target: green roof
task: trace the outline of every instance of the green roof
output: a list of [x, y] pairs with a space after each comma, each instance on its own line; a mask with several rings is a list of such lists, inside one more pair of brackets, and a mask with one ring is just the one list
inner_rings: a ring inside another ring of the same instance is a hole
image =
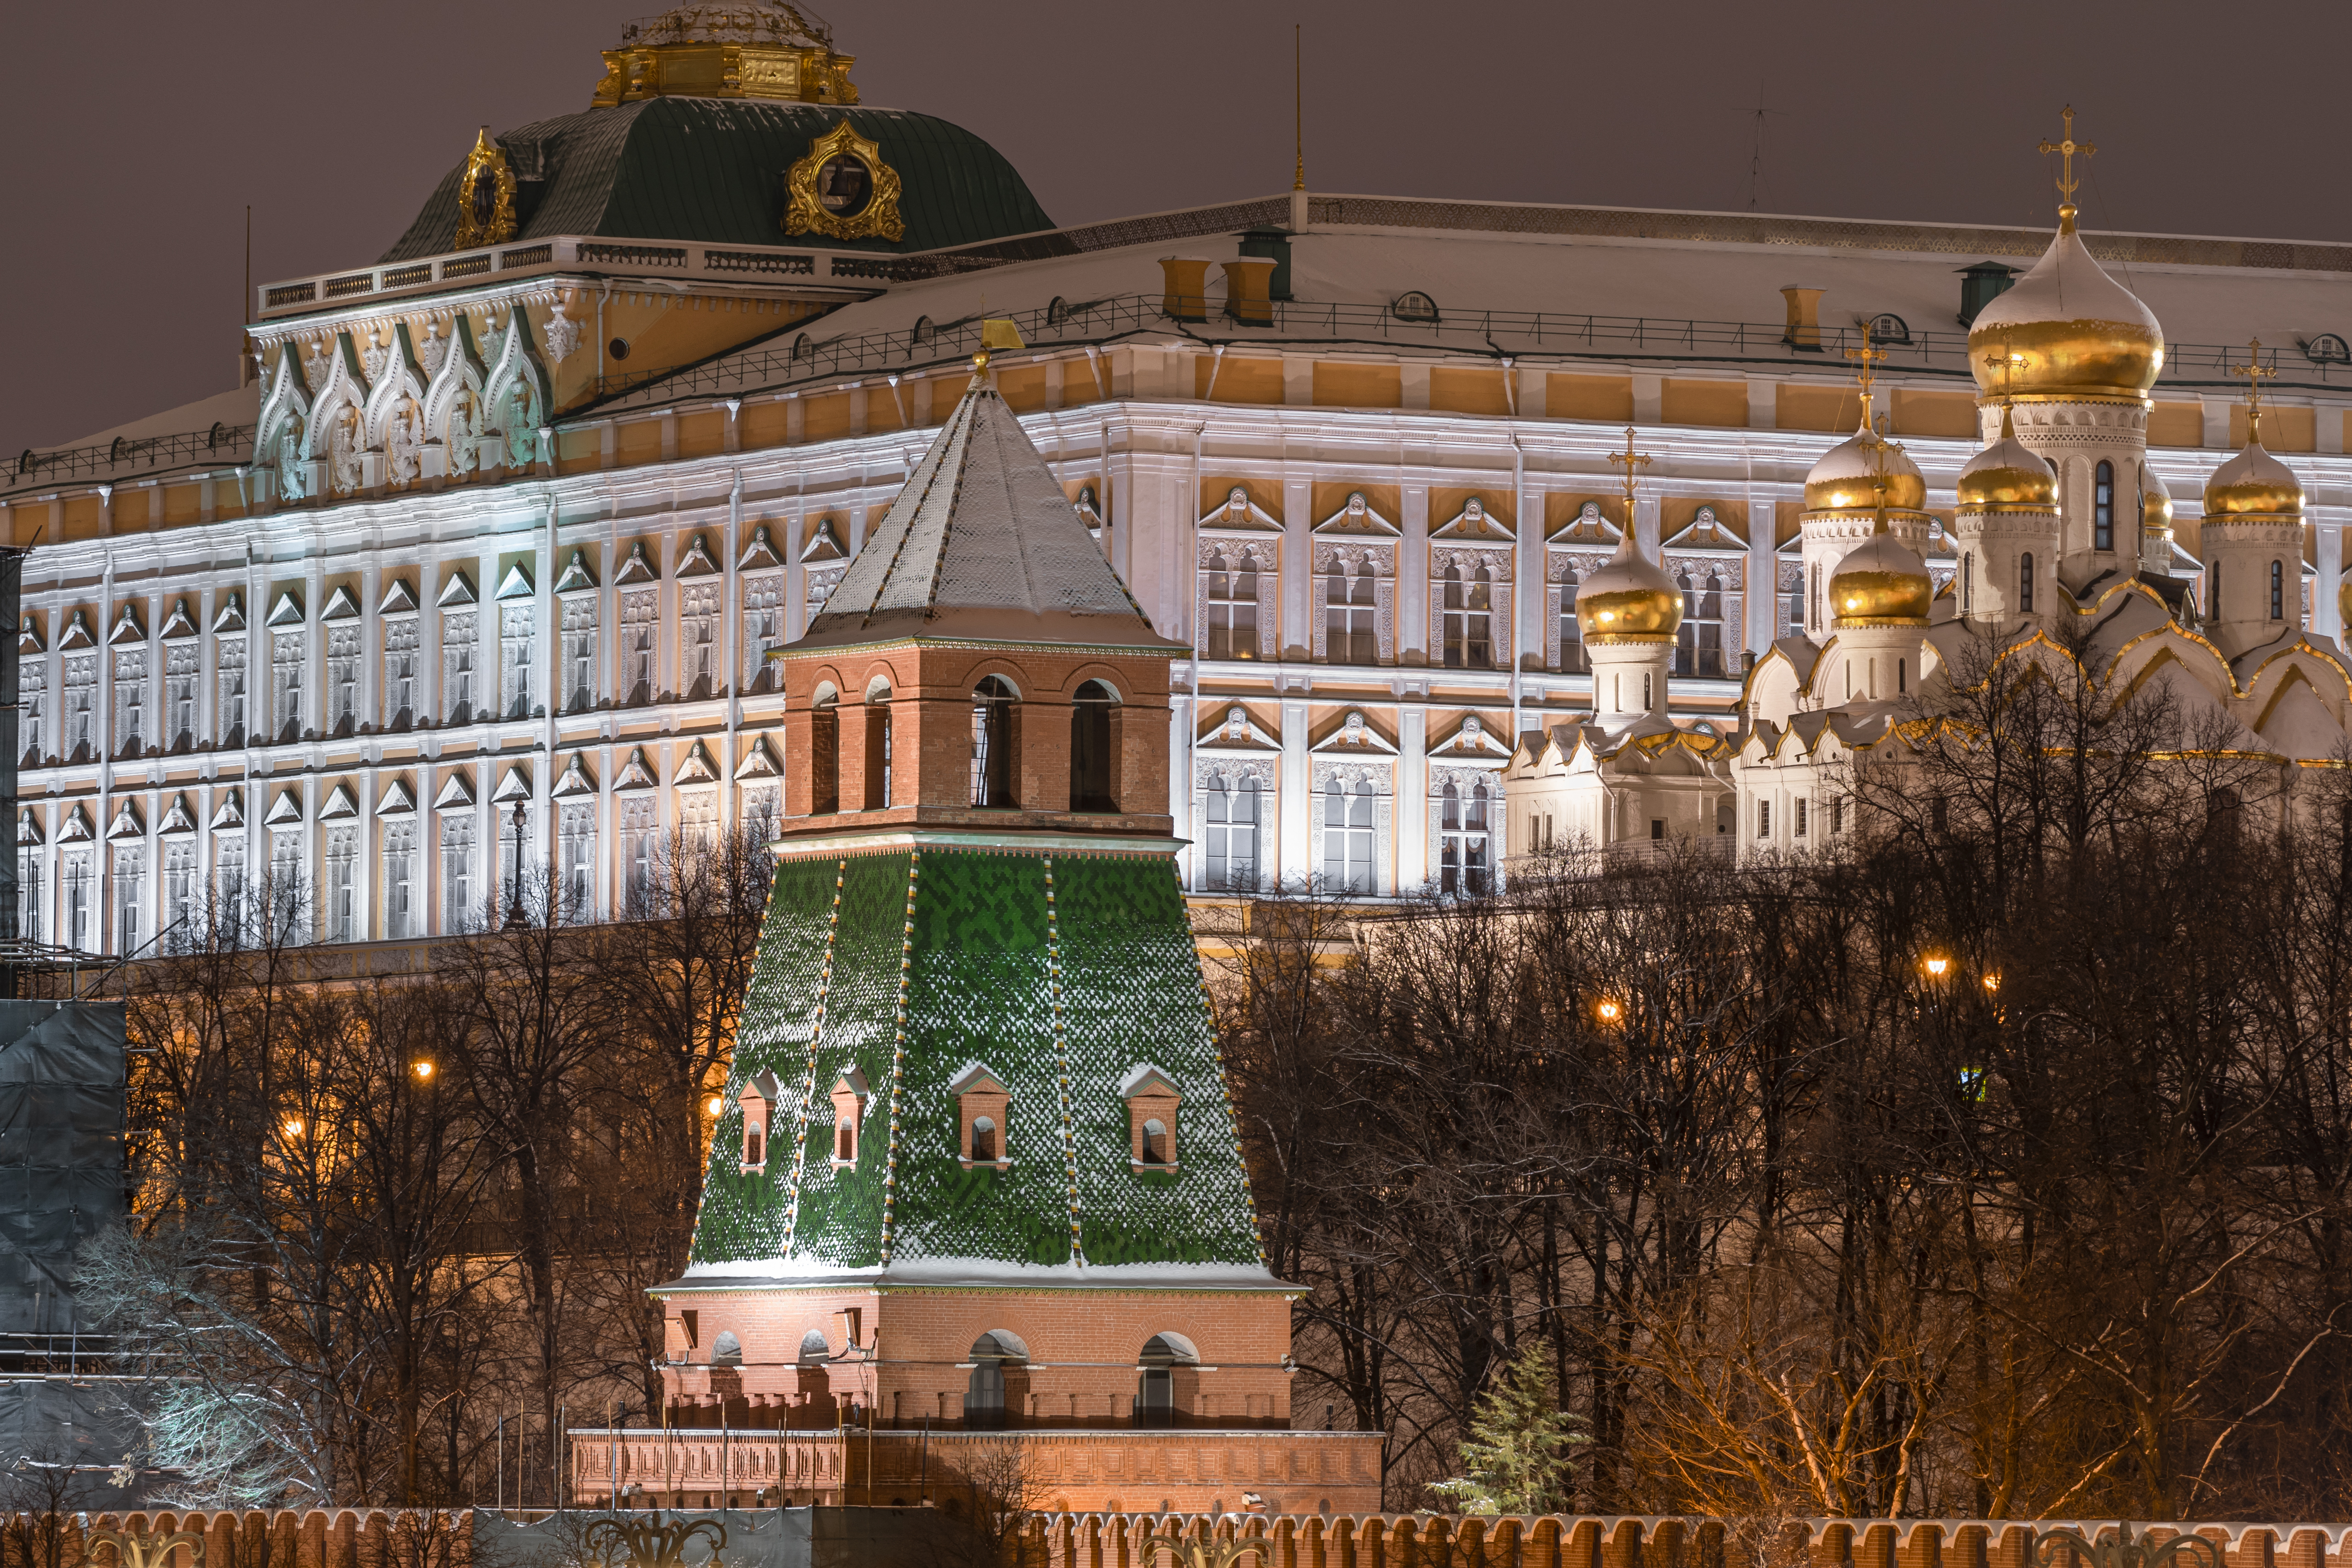
[[[1166, 856], [880, 847], [875, 853], [780, 862], [714, 1144], [687, 1276], [666, 1289], [844, 1280], [1057, 1288], [1092, 1284], [1270, 1289], [1197, 957], [1173, 864]], [[1134, 1170], [1122, 1084], [1143, 1063], [1158, 1068], [1181, 1093], [1174, 1171]], [[1010, 1090], [1003, 1170], [962, 1163], [954, 1079], [977, 1061]], [[871, 1089], [856, 1164], [835, 1171], [833, 1086], [856, 1069]], [[742, 1085], [764, 1073], [777, 1085], [765, 1168], [742, 1174]]]
[[[559, 234], [758, 246], [808, 244], [829, 249], [915, 252], [1049, 230], [1054, 225], [1009, 162], [979, 137], [942, 120], [913, 112], [780, 101], [660, 97], [540, 121], [496, 137], [518, 176], [519, 241]], [[785, 236], [782, 227], [784, 173], [845, 117], [902, 179], [899, 209], [907, 232], [899, 242]], [[444, 253], [455, 248], [463, 159], [446, 175], [383, 264]]]

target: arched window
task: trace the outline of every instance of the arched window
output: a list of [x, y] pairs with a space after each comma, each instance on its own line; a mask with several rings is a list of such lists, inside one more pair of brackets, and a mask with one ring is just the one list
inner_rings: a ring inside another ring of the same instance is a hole
[[1211, 775], [1206, 796], [1207, 888], [1254, 892], [1258, 888], [1257, 850], [1259, 796], [1255, 781], [1244, 779], [1233, 788], [1222, 773]]
[[890, 705], [892, 691], [887, 678], [877, 676], [870, 682], [865, 697], [864, 774], [864, 810], [887, 809], [891, 804], [892, 721]]
[[1806, 624], [1808, 631], [1817, 634], [1822, 628], [1822, 569], [1821, 563], [1815, 562], [1810, 569], [1810, 589]]
[[971, 804], [976, 806], [1010, 806], [1015, 804], [1013, 788], [1014, 710], [1017, 695], [1007, 682], [993, 675], [980, 680], [972, 694], [971, 787]]
[[1580, 636], [1580, 628], [1575, 607], [1575, 602], [1580, 581], [1579, 574], [1571, 566], [1566, 573], [1560, 586], [1559, 631], [1559, 669], [1564, 672], [1581, 673], [1589, 669]]
[[1706, 575], [1696, 606], [1696, 673], [1702, 679], [1723, 679], [1726, 674], [1723, 640], [1725, 612], [1725, 582], [1719, 571], [1711, 568]]
[[1973, 552], [1963, 553], [1960, 572], [1961, 606], [1963, 616], [1972, 612], [1973, 575]]
[[1482, 563], [1466, 577], [1458, 564], [1449, 564], [1443, 579], [1446, 668], [1491, 668], [1491, 571]]
[[1683, 600], [1683, 614], [1677, 632], [1672, 673], [1683, 677], [1693, 677], [1696, 672], [1697, 622], [1699, 595], [1688, 569], [1676, 572], [1675, 583]]
[[828, 683], [820, 687], [814, 700], [810, 752], [812, 814], [831, 814], [839, 811], [839, 697], [834, 688]]
[[835, 1142], [835, 1160], [843, 1163], [855, 1163], [856, 1149], [856, 1133], [852, 1127], [843, 1125], [836, 1128]]
[[1230, 562], [1221, 548], [1211, 555], [1206, 593], [1208, 603], [1207, 657], [1213, 658], [1254, 659], [1258, 654], [1257, 601], [1258, 595], [1256, 562], [1246, 549], [1237, 549]]
[[971, 1367], [964, 1404], [964, 1424], [967, 1428], [982, 1430], [1002, 1429], [1015, 1420], [1026, 1398], [1026, 1373], [1029, 1353], [1024, 1341], [1006, 1331], [991, 1331], [981, 1335], [973, 1343], [968, 1356]]
[[822, 1364], [831, 1360], [831, 1352], [828, 1340], [822, 1330], [813, 1329], [805, 1331], [800, 1345], [797, 1359], [801, 1365]]
[[1473, 784], [1466, 797], [1452, 781], [1445, 785], [1440, 798], [1440, 889], [1442, 893], [1483, 896], [1488, 889], [1490, 859], [1489, 816], [1496, 797], [1484, 780]]
[[2095, 466], [2094, 491], [2094, 516], [2095, 549], [2100, 551], [2114, 550], [2115, 480], [2113, 464], [2103, 459]]
[[1357, 783], [1352, 791], [1337, 783], [1325, 795], [1324, 879], [1328, 890], [1364, 893], [1373, 892], [1374, 798], [1369, 783]]
[[1116, 810], [1112, 713], [1118, 700], [1108, 688], [1097, 680], [1082, 683], [1074, 697], [1071, 717], [1071, 810], [1077, 812], [1108, 812]]
[[975, 1163], [993, 1162], [999, 1158], [996, 1125], [992, 1118], [983, 1116], [973, 1119], [971, 1134], [971, 1160]]
[[1369, 557], [1349, 573], [1344, 561], [1335, 559], [1326, 581], [1327, 604], [1326, 656], [1328, 662], [1369, 665], [1378, 664], [1376, 625], [1376, 577]]
[[1134, 1417], [1138, 1426], [1171, 1426], [1181, 1423], [1190, 1394], [1179, 1392], [1178, 1380], [1180, 1372], [1189, 1374], [1201, 1364], [1199, 1352], [1187, 1337], [1171, 1331], [1152, 1335], [1138, 1356], [1139, 1382]]
[[2216, 560], [2208, 567], [2207, 599], [2206, 613], [2208, 620], [2218, 619], [2221, 614], [2221, 563]]
[[1147, 1118], [1143, 1123], [1141, 1143], [1141, 1160], [1144, 1164], [1163, 1165], [1169, 1163], [1170, 1142], [1166, 1124], [1157, 1118]]
[[746, 1130], [744, 1161], [748, 1166], [758, 1167], [764, 1164], [764, 1141], [761, 1130], [755, 1126]]
[[2283, 563], [2274, 560], [2270, 565], [2269, 614], [2271, 620], [2284, 619], [2284, 580]]
[[713, 1366], [741, 1366], [743, 1360], [743, 1352], [740, 1337], [732, 1331], [721, 1331], [714, 1340], [710, 1358]]
[[2032, 613], [2034, 608], [2034, 558], [2031, 552], [2021, 554], [2020, 563], [2020, 613]]

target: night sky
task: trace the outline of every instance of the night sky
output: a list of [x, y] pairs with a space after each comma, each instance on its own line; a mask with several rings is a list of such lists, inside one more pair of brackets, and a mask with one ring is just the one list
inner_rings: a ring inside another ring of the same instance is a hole
[[[1286, 191], [1292, 173], [1291, 22], [1305, 24], [1307, 184], [1315, 191], [1735, 210], [2019, 225], [2051, 223], [2053, 196], [2036, 142], [2058, 136], [2063, 102], [2079, 110], [2078, 134], [2099, 145], [2082, 199], [2085, 227], [2352, 241], [2344, 174], [2352, 142], [2341, 86], [2352, 59], [2352, 2], [2273, 0], [2256, 6], [2142, 0], [1727, 4], [1340, 0], [1149, 5], [1087, 0], [828, 0], [824, 8], [868, 106], [916, 109], [960, 122], [1004, 152], [1059, 224]], [[405, 0], [395, 5], [254, 0], [230, 6], [111, 0], [15, 7], [0, 136], [9, 161], [2, 451], [59, 444], [233, 386], [247, 202], [256, 282], [371, 264], [402, 231], [485, 120], [497, 130], [586, 107], [604, 48], [657, 0]], [[1750, 190], [1759, 102], [1766, 109], [1761, 180]], [[1573, 301], [1527, 300], [1496, 307], [1580, 309]]]

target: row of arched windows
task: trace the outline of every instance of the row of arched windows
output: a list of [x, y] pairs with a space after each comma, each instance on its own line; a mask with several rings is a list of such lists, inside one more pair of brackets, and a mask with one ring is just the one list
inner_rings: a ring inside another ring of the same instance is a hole
[[[971, 725], [970, 803], [975, 806], [1018, 806], [1016, 721], [1019, 695], [1007, 680], [993, 675], [983, 678], [973, 689]], [[1119, 700], [1105, 683], [1089, 679], [1074, 693], [1070, 715], [1070, 810], [1077, 813], [1116, 811], [1112, 714]]]

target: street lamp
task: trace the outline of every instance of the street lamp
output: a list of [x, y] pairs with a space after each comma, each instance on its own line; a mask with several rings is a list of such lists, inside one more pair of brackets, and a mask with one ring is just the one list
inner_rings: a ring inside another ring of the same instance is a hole
[[1950, 960], [1943, 955], [1928, 956], [1924, 963], [1924, 968], [1930, 977], [1939, 979], [1943, 977], [1950, 966]]
[[435, 1066], [430, 1060], [419, 1060], [413, 1065], [413, 1069], [420, 1080], [429, 1081], [434, 1075]]
[[510, 931], [524, 928], [529, 923], [520, 897], [520, 869], [526, 810], [522, 802], [518, 799], [510, 808], [514, 830], [514, 845], [509, 903], [505, 921], [505, 929]]
[[1622, 1015], [1622, 1006], [1613, 1000], [1604, 999], [1598, 1004], [1596, 1010], [1598, 1016], [1605, 1023], [1615, 1023]]

